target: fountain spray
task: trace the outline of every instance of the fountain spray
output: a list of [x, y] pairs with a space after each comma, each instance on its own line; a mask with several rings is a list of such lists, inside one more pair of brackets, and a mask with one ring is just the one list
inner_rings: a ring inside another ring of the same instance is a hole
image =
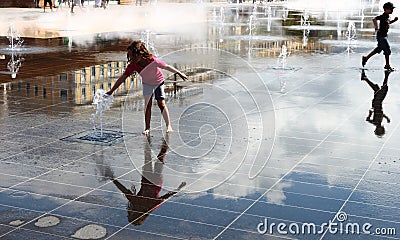
[[95, 135], [97, 136], [97, 131], [95, 123], [96, 117], [97, 116], [99, 116], [100, 126], [100, 136], [98, 137], [102, 138], [103, 136], [103, 110], [108, 110], [110, 109], [110, 105], [113, 101], [113, 97], [106, 94], [106, 91], [102, 89], [97, 89], [92, 104], [92, 105], [96, 105], [96, 113], [91, 115], [91, 122], [92, 120]]

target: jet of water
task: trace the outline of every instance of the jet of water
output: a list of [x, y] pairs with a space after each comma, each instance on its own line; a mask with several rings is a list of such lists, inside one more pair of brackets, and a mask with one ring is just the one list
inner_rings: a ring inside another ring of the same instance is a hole
[[286, 69], [287, 57], [289, 54], [287, 50], [287, 47], [284, 45], [282, 45], [281, 52], [279, 56], [278, 55], [277, 63], [277, 67], [281, 69]]
[[11, 51], [11, 56], [10, 60], [7, 64], [7, 68], [10, 72], [6, 74], [11, 74], [11, 78], [16, 78], [16, 76], [24, 60], [18, 53], [16, 54], [22, 45], [24, 41], [15, 29], [13, 24], [11, 23], [8, 30], [7, 35], [8, 41], [9, 39], [9, 47]]
[[[103, 134], [103, 125], [102, 127], [103, 118], [102, 120], [103, 114], [103, 110], [109, 110], [110, 108], [110, 104], [112, 103], [113, 99], [113, 97], [106, 94], [106, 91], [102, 89], [98, 89], [97, 91], [96, 89], [95, 95], [93, 100], [92, 105], [96, 105], [96, 114], [91, 116], [91, 120], [94, 124], [95, 123], [96, 116], [99, 116], [100, 124], [100, 135], [102, 138]], [[94, 125], [94, 129], [96, 129], [95, 125]]]
[[11, 23], [9, 27], [8, 34], [7, 32], [7, 37], [9, 41], [9, 47], [13, 50], [17, 48], [21, 47], [24, 41], [21, 37], [16, 31], [14, 28], [14, 25]]
[[146, 48], [151, 51], [153, 55], [157, 56], [158, 54], [156, 49], [155, 46], [154, 42], [151, 36], [155, 34], [149, 30], [146, 30], [140, 33], [140, 40], [145, 43]]
[[352, 46], [353, 48], [354, 41], [358, 40], [357, 39], [356, 29], [354, 21], [349, 21], [347, 30], [346, 31], [345, 35], [348, 41], [348, 44], [347, 53], [353, 52]]
[[356, 29], [354, 21], [349, 21], [347, 30], [345, 34], [346, 38], [350, 41], [356, 40], [357, 36], [356, 35]]
[[18, 72], [20, 67], [21, 67], [22, 63], [24, 60], [25, 59], [17, 56], [15, 56], [14, 51], [10, 52], [12, 53], [10, 61], [7, 64], [7, 69], [10, 71], [12, 79], [16, 78]]

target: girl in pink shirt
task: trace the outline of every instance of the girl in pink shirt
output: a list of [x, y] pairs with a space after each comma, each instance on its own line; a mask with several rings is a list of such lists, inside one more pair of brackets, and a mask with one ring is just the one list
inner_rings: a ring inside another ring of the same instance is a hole
[[173, 132], [170, 122], [170, 119], [168, 109], [165, 103], [164, 78], [161, 69], [164, 69], [179, 75], [183, 80], [187, 80], [187, 76], [183, 73], [154, 56], [147, 50], [144, 43], [140, 41], [134, 41], [127, 49], [128, 66], [122, 76], [120, 76], [110, 91], [106, 92], [110, 96], [126, 79], [129, 76], [134, 72], [138, 72], [142, 79], [143, 89], [143, 94], [145, 102], [145, 108], [144, 112], [145, 116], [145, 129], [142, 134], [148, 135], [150, 131], [152, 96], [154, 95], [163, 117], [167, 128], [167, 132]]

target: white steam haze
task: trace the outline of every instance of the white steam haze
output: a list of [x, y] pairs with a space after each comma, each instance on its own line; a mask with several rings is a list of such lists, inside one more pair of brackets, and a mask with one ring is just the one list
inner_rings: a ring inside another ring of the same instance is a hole
[[31, 18], [22, 18], [23, 14], [9, 12], [0, 17], [0, 35], [5, 36], [11, 23], [14, 23], [15, 28], [22, 37], [34, 37], [38, 38], [59, 37], [72, 37], [75, 44], [82, 44], [92, 40], [92, 36], [98, 33], [103, 33], [114, 34], [121, 37], [132, 35], [132, 33], [147, 30], [158, 33], [202, 34], [201, 23], [206, 22], [206, 11], [204, 6], [200, 4], [177, 4], [172, 3], [168, 4], [151, 5], [139, 7], [134, 5], [128, 6], [111, 5], [108, 9], [96, 8], [92, 6], [86, 6], [81, 9], [78, 5], [74, 9], [75, 14], [71, 14], [67, 5], [52, 12], [46, 7], [46, 13], [43, 13], [43, 9], [35, 9], [35, 12], [30, 12]]
[[[383, 4], [388, 1], [392, 2], [396, 7], [400, 6], [400, 0], [337, 0], [333, 1], [323, 0], [287, 0], [287, 7], [290, 9], [302, 10], [315, 11], [326, 11], [325, 14], [332, 15], [332, 17], [345, 16], [355, 16], [359, 14], [359, 10], [364, 9], [373, 9], [374, 13], [371, 12], [373, 15], [377, 12], [374, 11], [383, 12]], [[395, 10], [393, 13], [393, 17], [399, 15], [399, 12]], [[368, 14], [369, 12], [364, 12], [364, 14]]]
[[321, 0], [288, 0], [288, 7], [292, 9], [315, 9], [322, 10], [320, 9], [333, 10], [348, 10], [359, 9], [361, 5], [362, 4], [363, 4], [361, 0], [337, 0], [333, 1]]

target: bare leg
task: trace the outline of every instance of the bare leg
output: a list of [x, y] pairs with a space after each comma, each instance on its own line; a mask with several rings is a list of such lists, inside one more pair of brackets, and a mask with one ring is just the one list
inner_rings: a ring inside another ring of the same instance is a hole
[[170, 123], [170, 118], [168, 109], [165, 103], [165, 100], [157, 100], [157, 102], [161, 112], [166, 125], [166, 132], [168, 133], [173, 131], [172, 127]]
[[390, 66], [390, 62], [389, 59], [390, 55], [385, 55], [385, 58], [386, 66]]
[[377, 53], [375, 50], [373, 50], [366, 56], [367, 60], [373, 56]]
[[144, 108], [145, 122], [145, 130], [143, 132], [144, 135], [148, 135], [150, 131], [151, 114], [152, 100], [152, 95], [150, 96], [144, 96], [145, 104]]
[[367, 56], [362, 56], [362, 66], [364, 67], [367, 62], [369, 59], [370, 58], [374, 55], [378, 53], [374, 50], [376, 49], [372, 50]]

